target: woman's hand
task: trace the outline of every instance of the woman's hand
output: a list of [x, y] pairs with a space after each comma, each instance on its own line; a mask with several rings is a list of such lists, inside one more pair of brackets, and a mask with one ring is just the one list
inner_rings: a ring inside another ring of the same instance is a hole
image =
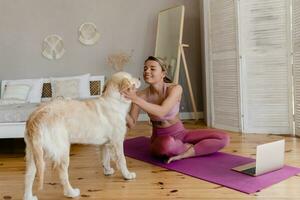
[[141, 98], [139, 94], [138, 96], [134, 88], [130, 88], [122, 92], [122, 95], [126, 98], [132, 101], [133, 104], [135, 104], [146, 112], [156, 116], [159, 117], [164, 117], [174, 106], [176, 103], [180, 102], [182, 91], [182, 87], [179, 85], [177, 85], [173, 87], [172, 88], [168, 95], [161, 104], [155, 104], [147, 101], [146, 98]]
[[136, 93], [136, 91], [135, 87], [131, 87], [133, 88], [128, 88], [128, 89], [123, 91], [122, 94], [124, 97], [130, 100], [134, 103], [136, 102], [139, 97], [138, 96]]
[[130, 115], [129, 113], [126, 117], [126, 126], [130, 129], [132, 129], [134, 127], [136, 122], [135, 121]]

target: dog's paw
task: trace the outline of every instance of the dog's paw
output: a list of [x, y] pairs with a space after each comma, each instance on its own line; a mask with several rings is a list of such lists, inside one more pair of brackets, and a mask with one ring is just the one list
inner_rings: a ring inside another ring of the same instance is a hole
[[125, 180], [131, 180], [136, 178], [136, 173], [134, 172], [128, 172], [124, 177]]
[[105, 176], [109, 176], [114, 174], [114, 172], [115, 172], [113, 168], [108, 168], [110, 169], [103, 168], [104, 174]]
[[30, 197], [24, 197], [23, 200], [38, 200], [37, 196], [32, 196]]
[[80, 189], [76, 188], [73, 188], [75, 189], [69, 190], [64, 192], [64, 195], [67, 197], [71, 197], [72, 198], [76, 197], [80, 195]]

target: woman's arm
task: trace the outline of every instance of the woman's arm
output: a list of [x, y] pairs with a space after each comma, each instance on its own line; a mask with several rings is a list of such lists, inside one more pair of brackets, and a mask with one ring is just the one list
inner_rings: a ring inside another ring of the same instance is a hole
[[[132, 128], [136, 125], [136, 122], [138, 118], [140, 110], [140, 107], [133, 102], [132, 102], [130, 110], [126, 117], [126, 119], [127, 127], [131, 129]], [[147, 98], [146, 97], [145, 93], [146, 94], [145, 90], [141, 90], [143, 91], [139, 91], [135, 94], [138, 96], [143, 99]]]
[[136, 123], [139, 113], [140, 109], [136, 104], [132, 103], [131, 106], [130, 110], [126, 117], [126, 119], [127, 127], [131, 129], [136, 125]]
[[159, 117], [162, 117], [166, 115], [178, 101], [180, 101], [182, 93], [182, 88], [180, 85], [176, 85], [170, 89], [169, 93], [165, 100], [159, 105], [150, 103], [145, 100], [137, 95], [136, 94], [134, 90], [130, 89], [129, 90], [124, 92], [124, 96], [129, 99], [131, 99], [133, 103], [137, 105], [146, 112]]

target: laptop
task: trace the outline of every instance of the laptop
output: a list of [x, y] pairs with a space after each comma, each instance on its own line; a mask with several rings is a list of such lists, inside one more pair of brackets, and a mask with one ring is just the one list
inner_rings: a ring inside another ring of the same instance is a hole
[[274, 142], [258, 145], [256, 149], [256, 162], [253, 162], [239, 166], [232, 168], [232, 170], [236, 171], [252, 176], [257, 176], [270, 172], [281, 169], [284, 165], [285, 140], [280, 140]]

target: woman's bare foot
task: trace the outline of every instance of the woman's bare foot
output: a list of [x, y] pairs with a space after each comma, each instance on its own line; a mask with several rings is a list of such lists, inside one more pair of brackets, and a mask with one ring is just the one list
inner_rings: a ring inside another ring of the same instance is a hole
[[195, 151], [192, 144], [187, 144], [188, 146], [186, 151], [178, 155], [170, 157], [167, 162], [168, 163], [173, 162], [171, 161], [181, 160], [181, 159], [195, 156]]

